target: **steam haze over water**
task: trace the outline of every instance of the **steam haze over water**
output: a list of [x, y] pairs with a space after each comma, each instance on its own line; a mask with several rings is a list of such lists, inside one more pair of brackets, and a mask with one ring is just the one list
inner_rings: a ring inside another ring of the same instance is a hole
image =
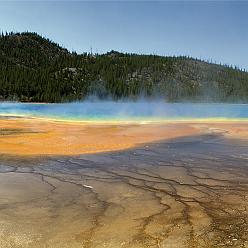
[[21, 103], [0, 103], [0, 116], [17, 116], [43, 118], [58, 120], [79, 121], [127, 121], [158, 121], [202, 119], [239, 119], [244, 120], [248, 119], [248, 104], [216, 104], [172, 103], [168, 103], [157, 101], [153, 102], [145, 101], [131, 102], [97, 101], [86, 101], [84, 102], [57, 104], [43, 104]]

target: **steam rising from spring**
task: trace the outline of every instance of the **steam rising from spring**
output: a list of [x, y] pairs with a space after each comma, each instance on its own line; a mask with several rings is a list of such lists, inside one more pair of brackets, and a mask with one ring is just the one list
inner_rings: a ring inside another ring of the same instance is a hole
[[180, 120], [203, 119], [239, 119], [243, 120], [248, 119], [248, 105], [244, 104], [217, 104], [172, 103], [166, 103], [162, 101], [148, 101], [142, 100], [137, 102], [119, 101], [89, 101], [69, 103], [59, 104], [47, 104], [13, 103], [0, 103], [0, 115], [5, 116], [18, 116], [44, 118], [59, 120], [84, 121], [159, 121]]

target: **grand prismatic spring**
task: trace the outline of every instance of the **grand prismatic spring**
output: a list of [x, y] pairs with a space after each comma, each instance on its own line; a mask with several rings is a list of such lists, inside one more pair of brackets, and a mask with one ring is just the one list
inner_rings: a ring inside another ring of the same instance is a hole
[[90, 102], [63, 104], [36, 104], [0, 103], [0, 247], [13, 248], [50, 247], [71, 248], [109, 247], [113, 248], [170, 247], [248, 247], [248, 104], [207, 104], [148, 102], [130, 102], [94, 101]]

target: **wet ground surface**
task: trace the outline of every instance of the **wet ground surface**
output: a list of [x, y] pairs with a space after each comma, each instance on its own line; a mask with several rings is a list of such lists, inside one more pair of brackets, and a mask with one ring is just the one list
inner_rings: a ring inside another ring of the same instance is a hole
[[122, 151], [70, 157], [38, 157], [34, 159], [15, 157], [0, 156], [0, 246], [5, 248], [34, 247], [64, 248], [119, 247], [129, 248], [146, 247], [248, 247], [248, 141], [226, 139], [220, 134], [209, 134], [144, 145], [138, 148]]

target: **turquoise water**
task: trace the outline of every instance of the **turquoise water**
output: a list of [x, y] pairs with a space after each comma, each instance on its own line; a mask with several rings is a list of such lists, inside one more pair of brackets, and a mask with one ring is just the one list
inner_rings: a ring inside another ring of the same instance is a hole
[[0, 103], [0, 115], [5, 116], [18, 116], [44, 118], [59, 120], [88, 121], [136, 121], [171, 120], [205, 119], [239, 119], [244, 120], [248, 119], [248, 104], [216, 104], [182, 103], [149, 102], [144, 101], [136, 102], [124, 102], [102, 101], [97, 102], [87, 102], [58, 104], [41, 104], [19, 103]]

